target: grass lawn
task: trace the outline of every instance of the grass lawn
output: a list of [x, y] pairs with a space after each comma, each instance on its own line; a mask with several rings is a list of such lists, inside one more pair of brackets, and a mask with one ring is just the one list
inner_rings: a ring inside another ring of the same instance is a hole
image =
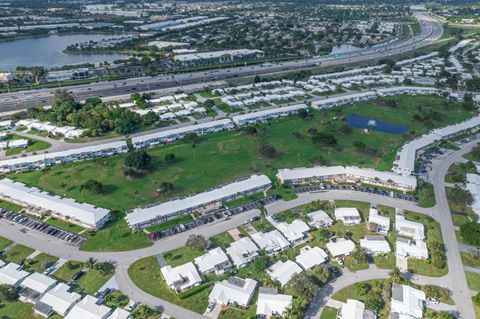
[[273, 230], [276, 228], [265, 218], [261, 218], [261, 219], [254, 221], [250, 224], [259, 232], [268, 232]]
[[[365, 302], [370, 295], [377, 293], [381, 295], [385, 290], [391, 290], [391, 284], [390, 280], [384, 279], [379, 280], [370, 280], [366, 281], [358, 282], [353, 285], [344, 288], [340, 290], [332, 296], [332, 299], [339, 300], [337, 301], [345, 302], [349, 299], [355, 299], [360, 301]], [[378, 314], [380, 318], [389, 318], [390, 304], [386, 304], [382, 308]]]
[[325, 306], [322, 311], [320, 319], [337, 319], [337, 309], [327, 306]]
[[346, 226], [340, 221], [333, 224], [329, 229], [331, 231], [342, 236], [347, 236], [353, 239], [354, 241], [359, 242], [359, 240], [364, 238], [365, 234], [367, 234], [367, 230], [365, 226], [365, 221], [368, 220], [368, 214], [370, 206], [370, 203], [364, 202], [345, 200], [336, 200], [335, 203], [336, 207], [352, 207], [358, 209], [362, 219], [361, 223], [356, 225]]
[[122, 308], [126, 306], [129, 302], [130, 298], [122, 294], [120, 290], [115, 290], [114, 292], [108, 295], [105, 301], [106, 306], [113, 308]]
[[461, 252], [461, 258], [464, 265], [467, 266], [476, 268], [480, 268], [480, 260], [479, 258], [475, 258], [474, 256], [470, 254], [465, 252]]
[[452, 213], [451, 215], [452, 219], [454, 225], [459, 227], [464, 224], [470, 222], [468, 215], [456, 213]]
[[9, 262], [13, 262], [18, 263], [25, 258], [34, 252], [34, 249], [18, 244], [17, 244], [10, 249], [4, 253], [4, 259]]
[[10, 202], [2, 200], [0, 200], [0, 208], [3, 208], [12, 211], [17, 212], [23, 209], [24, 208], [20, 206]]
[[[462, 121], [473, 114], [462, 109], [460, 103], [451, 103], [448, 108], [444, 107], [445, 98], [429, 96], [401, 96], [396, 98], [399, 106], [395, 108], [386, 106], [384, 98], [321, 112], [312, 111], [312, 116], [305, 120], [295, 116], [276, 120], [260, 125], [260, 133], [255, 136], [248, 136], [237, 131], [222, 132], [200, 137], [195, 149], [188, 143], [180, 142], [149, 149], [152, 160], [151, 170], [140, 177], [132, 179], [126, 178], [123, 173], [123, 155], [55, 166], [46, 170], [10, 175], [13, 179], [59, 194], [98, 206], [121, 212], [127, 211], [136, 207], [167, 200], [175, 196], [197, 193], [218, 185], [259, 172], [263, 172], [273, 177], [279, 168], [311, 166], [325, 161], [333, 165], [354, 165], [390, 171], [397, 149], [407, 141], [434, 128]], [[128, 236], [124, 230], [128, 231], [124, 220], [109, 226], [88, 240], [82, 246], [83, 250], [105, 251], [133, 249], [147, 246], [151, 243], [144, 234]], [[378, 132], [365, 133], [359, 129], [353, 129], [351, 133], [342, 134], [342, 118], [351, 114], [368, 116], [400, 125], [415, 126], [415, 132], [409, 135], [395, 135]], [[342, 149], [321, 147], [312, 142], [307, 132], [311, 128], [328, 132], [334, 135]], [[421, 122], [414, 121], [413, 117], [420, 105], [425, 112], [436, 110], [441, 114], [441, 120], [433, 122], [433, 126], [428, 126]], [[88, 179], [96, 179], [104, 185], [105, 191], [101, 196], [80, 190], [80, 186]], [[263, 144], [269, 144], [275, 147], [278, 155], [270, 160], [266, 160], [258, 153], [258, 147]], [[358, 141], [370, 145], [375, 145], [378, 155], [374, 156], [358, 152], [352, 144]], [[175, 189], [172, 194], [167, 196], [159, 196], [155, 191], [163, 181], [173, 182]], [[174, 153], [177, 159], [174, 163], [166, 163], [164, 159], [166, 153]], [[118, 218], [124, 217], [118, 212]]]
[[[0, 318], [23, 319], [37, 319], [44, 318], [35, 314], [33, 308], [33, 304], [29, 303], [25, 303], [20, 301], [15, 301], [11, 302], [2, 302], [0, 305]], [[52, 319], [61, 319], [62, 317], [56, 314], [48, 318]]]
[[80, 272], [83, 268], [83, 263], [74, 261], [69, 261], [66, 263], [55, 271], [54, 271], [52, 275], [58, 279], [67, 282], [71, 280], [75, 273]]
[[[465, 205], [455, 203], [451, 198], [451, 195], [454, 190], [454, 188], [452, 187], [446, 187], [446, 193], [450, 210], [453, 212], [457, 212], [469, 214], [474, 214], [472, 208]], [[453, 221], [455, 224], [455, 219]]]
[[466, 180], [466, 174], [469, 173], [476, 173], [476, 167], [470, 162], [468, 163], [455, 163], [449, 167], [447, 174], [445, 177], [445, 182], [449, 183], [453, 183], [462, 182]]
[[474, 306], [475, 315], [477, 319], [480, 319], [480, 305], [476, 304], [473, 299], [472, 297], [473, 308]]
[[219, 247], [223, 249], [224, 250], [226, 250], [234, 240], [232, 236], [227, 232], [223, 232], [225, 233], [218, 234], [209, 238], [216, 247]]
[[191, 215], [185, 215], [181, 217], [176, 219], [167, 221], [163, 223], [158, 224], [151, 227], [147, 228], [148, 231], [153, 232], [165, 230], [179, 225], [190, 221], [193, 219]]
[[0, 250], [2, 250], [11, 245], [13, 242], [8, 239], [4, 238], [5, 237], [0, 237]]
[[194, 295], [184, 299], [180, 299], [165, 283], [160, 271], [160, 267], [156, 258], [152, 256], [141, 259], [137, 261], [129, 267], [128, 272], [131, 279], [137, 286], [146, 292], [159, 298], [164, 299], [199, 313], [203, 313], [208, 305], [208, 297], [213, 286], [201, 291]]
[[218, 317], [218, 319], [239, 319], [256, 318], [256, 305], [252, 305], [246, 309], [236, 308], [232, 306], [222, 311]]
[[32, 272], [36, 272], [40, 273], [44, 272], [47, 268], [54, 264], [58, 259], [59, 258], [43, 253], [41, 253], [32, 259], [32, 261], [25, 267], [28, 271]]
[[274, 217], [280, 221], [280, 222], [284, 222], [288, 224], [292, 223], [294, 220], [299, 219], [302, 217], [297, 213], [292, 210], [287, 210], [275, 214]]
[[394, 254], [392, 253], [387, 254], [382, 256], [375, 256], [373, 257], [375, 264], [378, 268], [387, 269], [394, 269], [396, 265], [396, 258]]
[[20, 148], [10, 148], [6, 150], [6, 155], [8, 156], [13, 155], [17, 155], [22, 153], [22, 151], [25, 151], [26, 153], [37, 152], [44, 150], [45, 150], [51, 147], [51, 144], [47, 142], [31, 138], [27, 138], [22, 136], [16, 135], [12, 135], [7, 139], [14, 140], [21, 139], [25, 139], [29, 140], [29, 144], [26, 148], [25, 150], [24, 150]]
[[[424, 215], [408, 211], [405, 211], [405, 217], [409, 220], [419, 222], [425, 225], [426, 235], [427, 238], [426, 241], [428, 247], [434, 242], [443, 243], [443, 239], [439, 223], [435, 221], [429, 216]], [[409, 271], [418, 274], [436, 277], [445, 276], [448, 272], [448, 267], [446, 266], [440, 269], [433, 266], [430, 259], [424, 260], [408, 259], [408, 267]]]
[[345, 258], [344, 262], [346, 267], [351, 271], [355, 272], [356, 271], [367, 269], [368, 269], [369, 266], [368, 263], [358, 263], [356, 259], [350, 256], [346, 258]]
[[45, 222], [47, 223], [54, 226], [68, 231], [74, 233], [79, 233], [85, 229], [82, 227], [68, 222], [64, 220], [51, 217]]
[[111, 273], [103, 274], [95, 269], [89, 269], [76, 283], [73, 288], [76, 291], [83, 294], [89, 294], [93, 295], [96, 292], [113, 276], [113, 272]]
[[435, 204], [435, 197], [433, 185], [429, 183], [423, 182], [419, 182], [418, 184], [418, 188], [417, 192], [418, 196], [418, 203], [420, 207], [433, 207]]
[[472, 290], [479, 292], [480, 290], [480, 274], [479, 274], [472, 272], [466, 271], [465, 273], [467, 281], [468, 287]]
[[194, 258], [202, 255], [206, 252], [203, 250], [197, 250], [192, 248], [188, 246], [183, 246], [183, 247], [170, 251], [163, 253], [164, 258], [168, 265], [175, 267], [183, 264], [189, 262], [193, 262]]

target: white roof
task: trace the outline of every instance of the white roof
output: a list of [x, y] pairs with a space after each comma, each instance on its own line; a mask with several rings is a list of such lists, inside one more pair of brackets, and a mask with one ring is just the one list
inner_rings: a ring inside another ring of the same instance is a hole
[[480, 185], [480, 175], [476, 174], [468, 173], [466, 174], [467, 180], [467, 182], [473, 184]]
[[178, 288], [181, 290], [187, 289], [197, 284], [203, 282], [197, 270], [192, 262], [189, 262], [182, 265], [178, 266], [174, 268], [168, 265], [161, 268], [162, 274], [168, 286], [174, 286], [178, 283], [181, 283]]
[[200, 272], [203, 273], [215, 268], [215, 266], [228, 262], [229, 262], [229, 260], [227, 256], [223, 250], [221, 248], [217, 247], [209, 251], [205, 254], [194, 259], [196, 265], [197, 265]]
[[349, 254], [355, 250], [355, 246], [354, 242], [348, 239], [341, 238], [337, 238], [336, 241], [331, 241], [326, 244], [326, 247], [330, 254], [334, 257], [345, 255]]
[[278, 230], [291, 242], [293, 242], [304, 238], [307, 233], [308, 233], [310, 229], [308, 225], [300, 219], [298, 219], [289, 224], [288, 224], [284, 222], [279, 223], [275, 225]]
[[293, 105], [265, 110], [258, 111], [240, 115], [233, 116], [232, 118], [233, 122], [237, 123], [242, 123], [244, 122], [266, 117], [279, 115], [279, 114], [292, 112], [307, 108], [307, 104], [296, 104], [298, 105]]
[[254, 258], [258, 256], [258, 248], [250, 238], [245, 237], [230, 244], [230, 247], [227, 248], [226, 251], [236, 266], [240, 266], [245, 264], [249, 262]]
[[28, 145], [28, 140], [26, 139], [18, 139], [14, 140], [9, 140], [8, 143], [8, 147], [12, 148], [19, 147], [24, 147]]
[[98, 208], [92, 205], [85, 203], [79, 203], [72, 199], [51, 195], [34, 187], [28, 187], [22, 183], [13, 181], [9, 179], [2, 179], [0, 182], [0, 194], [15, 200], [32, 206], [39, 207], [46, 210], [50, 210], [64, 216], [68, 216], [81, 222], [88, 225], [95, 225], [109, 214], [109, 210], [102, 208]]
[[376, 178], [385, 183], [390, 180], [399, 185], [403, 185], [412, 188], [416, 188], [417, 184], [416, 178], [412, 176], [400, 176], [397, 174], [390, 172], [384, 172], [366, 168], [360, 168], [352, 166], [343, 167], [341, 166], [316, 166], [309, 168], [304, 168], [282, 169], [278, 170], [277, 177], [283, 182], [291, 180], [330, 176], [335, 175], [352, 175], [361, 178], [375, 179]]
[[347, 302], [342, 305], [341, 310], [341, 315], [342, 313], [341, 319], [364, 319], [365, 305], [364, 303], [357, 300], [349, 299], [347, 299]]
[[225, 280], [216, 283], [214, 287], [209, 296], [209, 300], [225, 305], [230, 304], [236, 303], [242, 306], [246, 306], [249, 304], [254, 293], [257, 285], [257, 281], [248, 278], [244, 279], [236, 277], [232, 277], [227, 280]]
[[313, 267], [320, 264], [325, 263], [328, 259], [328, 255], [324, 250], [317, 246], [312, 247], [308, 246], [308, 245], [300, 249], [300, 253], [295, 260], [304, 270], [308, 270]]
[[293, 277], [294, 275], [302, 272], [303, 270], [299, 265], [292, 261], [288, 260], [284, 262], [280, 260], [274, 264], [267, 269], [267, 274], [274, 280], [279, 281], [282, 287], [286, 285]]
[[178, 60], [183, 62], [188, 61], [192, 61], [213, 58], [219, 58], [226, 55], [229, 56], [242, 56], [254, 54], [261, 54], [264, 52], [259, 50], [241, 49], [236, 50], [226, 50], [220, 51], [200, 52], [185, 54], [180, 54], [175, 56], [175, 60]]
[[365, 238], [360, 240], [360, 246], [366, 250], [368, 252], [375, 253], [373, 254], [383, 253], [387, 253], [391, 252], [391, 249], [389, 244], [385, 237], [381, 236], [370, 235], [366, 235]]
[[29, 288], [33, 290], [42, 294], [52, 287], [54, 286], [57, 281], [54, 279], [45, 275], [38, 273], [34, 272], [29, 276], [24, 279], [20, 285], [21, 287], [25, 288]]
[[118, 308], [113, 311], [113, 313], [107, 318], [110, 319], [129, 319], [130, 317], [130, 312], [127, 311], [123, 309], [119, 308]]
[[359, 212], [357, 208], [347, 207], [337, 207], [334, 212], [335, 216], [335, 217], [337, 220], [341, 220], [345, 218], [360, 218], [360, 216]]
[[423, 312], [425, 307], [426, 295], [423, 291], [416, 289], [406, 285], [399, 285], [394, 283], [392, 287], [391, 312], [408, 315], [419, 319], [423, 317]]
[[274, 230], [267, 233], [260, 232], [254, 233], [251, 237], [256, 244], [261, 248], [259, 249], [266, 250], [267, 252], [274, 251], [279, 251], [284, 249], [290, 246], [290, 244], [284, 236], [277, 230]]
[[402, 215], [397, 214], [396, 216], [395, 229], [402, 235], [411, 237], [414, 239], [425, 239], [424, 225], [421, 223], [408, 220]]
[[292, 302], [292, 296], [288, 295], [281, 294], [277, 294], [259, 293], [258, 297], [256, 314], [265, 316], [269, 317], [273, 315], [282, 315], [286, 309], [290, 307]]
[[377, 209], [372, 207], [369, 212], [369, 223], [374, 223], [388, 230], [390, 227], [390, 218], [383, 216], [378, 215], [378, 211]]
[[0, 269], [0, 284], [16, 285], [22, 280], [29, 275], [29, 273], [25, 271], [17, 269], [21, 266], [15, 263], [9, 263], [9, 264], [1, 268]]
[[70, 288], [69, 286], [63, 283], [58, 283], [55, 287], [48, 291], [40, 300], [41, 302], [51, 306], [54, 311], [60, 314], [64, 314], [70, 307], [81, 299], [81, 295], [75, 292], [69, 292]]
[[65, 318], [66, 319], [103, 319], [107, 318], [111, 311], [111, 308], [103, 305], [97, 305], [98, 299], [92, 296], [86, 295], [80, 302], [75, 305]]
[[314, 212], [308, 213], [309, 222], [308, 224], [313, 227], [326, 227], [326, 225], [329, 225], [333, 223], [333, 219], [324, 211], [320, 210]]
[[137, 208], [127, 214], [126, 219], [130, 226], [140, 224], [148, 221], [157, 217], [172, 215], [178, 212], [194, 208], [209, 203], [214, 202], [233, 195], [257, 188], [266, 187], [272, 183], [266, 175], [253, 175], [246, 179], [222, 186], [218, 188], [191, 196], [166, 202], [156, 205], [144, 208]]
[[397, 238], [396, 252], [397, 256], [404, 257], [402, 258], [411, 257], [423, 259], [428, 259], [428, 249], [426, 243], [422, 240], [419, 239], [415, 240], [406, 239], [401, 237]]

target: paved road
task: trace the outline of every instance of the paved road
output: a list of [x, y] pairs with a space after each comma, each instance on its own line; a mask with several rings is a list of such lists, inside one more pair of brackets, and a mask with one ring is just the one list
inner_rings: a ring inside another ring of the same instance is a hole
[[[67, 87], [63, 87], [80, 100], [92, 97], [107, 97], [135, 92], [163, 90], [163, 92], [173, 92], [185, 86], [194, 85], [200, 88], [220, 81], [277, 73], [296, 70], [308, 69], [314, 67], [327, 67], [342, 66], [377, 60], [386, 57], [406, 53], [431, 44], [438, 40], [443, 32], [441, 25], [435, 20], [426, 15], [417, 15], [421, 28], [421, 34], [402, 40], [396, 41], [352, 52], [344, 53], [337, 55], [330, 55], [306, 59], [273, 64], [269, 66], [257, 65], [223, 69], [205, 72], [197, 72], [172, 75], [162, 75], [154, 77], [147, 77], [113, 81], [107, 81], [91, 84]], [[39, 105], [49, 105], [56, 89], [41, 89], [2, 94], [0, 101], [0, 112], [9, 112], [16, 111]]]

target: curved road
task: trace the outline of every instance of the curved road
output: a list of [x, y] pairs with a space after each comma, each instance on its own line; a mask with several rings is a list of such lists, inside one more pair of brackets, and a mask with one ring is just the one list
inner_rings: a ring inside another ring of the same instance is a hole
[[[336, 55], [330, 55], [302, 60], [291, 61], [267, 66], [256, 65], [222, 69], [205, 72], [184, 73], [176, 75], [164, 75], [153, 77], [134, 78], [125, 80], [107, 81], [76, 86], [63, 87], [80, 100], [92, 97], [105, 97], [128, 94], [133, 92], [152, 91], [163, 89], [169, 89], [173, 92], [184, 85], [197, 85], [200, 90], [205, 85], [223, 80], [284, 72], [289, 71], [306, 69], [319, 66], [324, 67], [341, 66], [374, 60], [411, 51], [426, 46], [430, 45], [439, 39], [443, 33], [443, 29], [437, 21], [426, 15], [416, 15], [421, 27], [421, 34], [404, 39], [360, 50]], [[2, 94], [0, 101], [0, 112], [4, 113], [26, 109], [33, 106], [46, 105], [50, 104], [55, 89], [49, 89], [31, 90]]]

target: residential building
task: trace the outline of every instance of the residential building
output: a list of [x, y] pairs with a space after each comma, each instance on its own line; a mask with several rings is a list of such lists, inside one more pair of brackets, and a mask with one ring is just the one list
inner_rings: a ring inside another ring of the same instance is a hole
[[363, 184], [367, 184], [378, 187], [384, 187], [404, 191], [414, 191], [417, 186], [417, 179], [413, 176], [400, 176], [394, 173], [377, 171], [372, 169], [349, 166], [345, 167], [341, 166], [314, 166], [316, 167], [306, 168], [282, 169], [278, 170], [277, 177], [283, 184], [297, 186], [313, 184], [326, 183], [352, 185]]
[[15, 263], [10, 263], [5, 266], [1, 268], [0, 269], [0, 284], [5, 284], [17, 287], [29, 274], [28, 272], [21, 270], [19, 265]]
[[87, 295], [81, 301], [74, 305], [70, 312], [66, 315], [65, 319], [107, 319], [112, 311], [112, 309], [106, 306], [99, 304], [99, 300], [93, 296]]
[[293, 246], [303, 243], [308, 237], [310, 228], [306, 223], [299, 219], [293, 221], [293, 222], [289, 224], [285, 222], [277, 223], [273, 223], [276, 228], [282, 233]]
[[282, 287], [283, 287], [292, 279], [294, 275], [301, 273], [303, 270], [299, 265], [292, 261], [288, 260], [284, 262], [280, 260], [274, 264], [267, 269], [266, 273], [274, 280], [279, 281]]
[[116, 308], [112, 313], [107, 319], [130, 319], [130, 312], [127, 311], [123, 309], [119, 308]]
[[259, 248], [267, 253], [271, 253], [278, 252], [290, 247], [290, 244], [286, 238], [277, 230], [274, 230], [266, 233], [260, 232], [255, 233], [251, 236], [252, 240], [256, 243]]
[[345, 207], [338, 208], [336, 207], [334, 212], [335, 218], [338, 221], [342, 221], [345, 226], [349, 226], [359, 224], [361, 223], [361, 217], [359, 212], [357, 208], [353, 208]]
[[370, 231], [373, 231], [380, 234], [387, 235], [387, 234], [390, 229], [390, 218], [383, 216], [379, 215], [378, 212], [377, 208], [372, 206], [369, 212], [368, 227]]
[[423, 318], [423, 314], [425, 309], [426, 296], [425, 292], [411, 287], [406, 285], [401, 285], [393, 283], [392, 287], [391, 308], [391, 312], [390, 316], [393, 318], [420, 319]]
[[79, 203], [72, 199], [50, 194], [34, 187], [29, 187], [24, 184], [5, 178], [0, 181], [0, 198], [7, 200], [22, 206], [27, 206], [27, 211], [39, 216], [49, 215], [66, 220], [71, 223], [76, 224], [89, 229], [100, 229], [108, 221], [110, 214], [109, 210], [102, 208], [98, 208], [89, 204], [83, 203]]
[[254, 294], [257, 285], [257, 281], [248, 278], [244, 279], [234, 276], [226, 280], [221, 281], [216, 283], [214, 287], [209, 296], [209, 301], [217, 303], [222, 305], [237, 304], [242, 307], [248, 307]]
[[121, 154], [128, 152], [128, 147], [125, 141], [117, 141], [119, 142], [114, 142], [79, 148], [69, 150], [28, 156], [9, 159], [0, 161], [0, 173], [6, 173], [21, 172], [50, 167], [54, 165], [58, 165], [85, 160], [110, 156]]
[[[63, 283], [59, 283], [54, 287], [48, 291], [41, 297], [40, 302], [50, 308], [52, 313], [54, 312], [63, 317], [72, 309], [75, 304], [81, 300], [81, 295], [75, 292], [70, 292], [70, 286]], [[35, 311], [41, 315], [47, 317], [50, 315], [47, 313], [39, 313], [35, 307]]]
[[342, 238], [333, 238], [335, 239], [331, 239], [326, 245], [326, 248], [332, 257], [347, 256], [351, 254], [356, 248], [354, 242], [348, 239]]
[[28, 147], [29, 143], [29, 140], [27, 139], [13, 139], [15, 140], [11, 140], [7, 141], [7, 147], [10, 148], [20, 148], [24, 149]]
[[187, 263], [173, 268], [169, 265], [161, 268], [161, 272], [168, 286], [172, 289], [177, 293], [198, 285], [202, 282], [202, 280], [197, 270], [192, 262]]
[[412, 257], [412, 258], [424, 260], [428, 258], [428, 249], [426, 244], [423, 240], [419, 239], [406, 239], [408, 238], [397, 237], [396, 248], [396, 252], [397, 256], [404, 258]]
[[218, 275], [228, 272], [231, 268], [231, 263], [224, 251], [218, 247], [208, 251], [206, 254], [195, 258], [195, 263], [198, 267], [200, 274], [206, 274], [214, 272]]
[[225, 185], [219, 187], [211, 190], [184, 198], [176, 199], [166, 202], [142, 208], [137, 208], [127, 214], [125, 218], [130, 228], [142, 228], [157, 224], [167, 220], [177, 218], [179, 214], [207, 213], [221, 207], [227, 202], [232, 200], [262, 192], [270, 186], [271, 182], [266, 175], [252, 175], [251, 177]]
[[360, 246], [365, 249], [365, 250], [368, 254], [375, 255], [390, 253], [391, 252], [391, 248], [389, 243], [385, 238], [384, 236], [378, 235], [365, 235], [365, 238], [360, 240]]
[[252, 240], [248, 237], [244, 237], [230, 244], [230, 246], [225, 250], [230, 257], [234, 264], [237, 268], [241, 268], [246, 266], [253, 260], [258, 257], [258, 248]]
[[47, 74], [46, 78], [47, 82], [58, 82], [76, 79], [85, 79], [89, 78], [91, 74], [88, 68], [80, 68], [78, 69], [65, 70], [55, 71], [49, 71]]
[[21, 289], [19, 295], [20, 295], [19, 299], [24, 302], [34, 303], [35, 304], [43, 295], [45, 293], [56, 285], [57, 281], [45, 275], [38, 273], [34, 272], [23, 280], [20, 284]]
[[299, 254], [295, 260], [304, 270], [308, 270], [314, 267], [314, 266], [322, 264], [328, 261], [328, 254], [321, 248], [317, 246], [312, 247], [308, 245], [301, 248]]
[[298, 111], [302, 109], [307, 110], [308, 106], [305, 104], [298, 104], [294, 105], [281, 107], [265, 110], [238, 115], [232, 117], [232, 119], [235, 124], [240, 126], [250, 124], [254, 124], [260, 122], [264, 122], [274, 118], [289, 116], [298, 113]]
[[14, 80], [14, 75], [12, 73], [8, 72], [0, 72], [0, 82], [6, 83]]
[[426, 238], [425, 236], [424, 225], [421, 223], [408, 220], [401, 214], [396, 214], [395, 229], [399, 235], [411, 238], [417, 240], [422, 240]]
[[364, 303], [360, 301], [351, 299], [347, 299], [347, 302], [342, 304], [342, 306], [338, 310], [337, 319], [376, 319], [377, 317], [375, 313], [371, 310], [366, 309]]
[[326, 228], [330, 227], [333, 223], [333, 220], [325, 211], [319, 210], [307, 214], [308, 218], [309, 219], [308, 224], [310, 227], [319, 229]]
[[282, 317], [286, 310], [291, 307], [292, 301], [292, 296], [283, 294], [279, 294], [275, 288], [266, 288], [260, 287], [259, 292], [257, 303], [256, 313], [259, 318], [278, 318]]

